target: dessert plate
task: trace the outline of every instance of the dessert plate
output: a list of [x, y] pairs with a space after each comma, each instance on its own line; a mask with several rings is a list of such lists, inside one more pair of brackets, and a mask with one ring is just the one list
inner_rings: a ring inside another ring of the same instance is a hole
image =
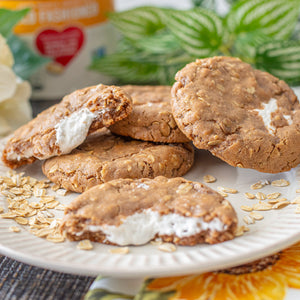
[[[129, 247], [129, 253], [125, 255], [109, 253], [109, 250], [117, 247], [93, 243], [94, 248], [89, 251], [76, 249], [77, 242], [67, 242], [55, 244], [31, 234], [28, 226], [24, 226], [19, 233], [10, 232], [9, 227], [16, 224], [14, 220], [0, 218], [0, 253], [29, 264], [62, 272], [94, 276], [98, 274], [122, 278], [135, 278], [145, 276], [157, 276], [179, 275], [204, 272], [233, 266], [249, 262], [276, 252], [300, 240], [300, 214], [294, 213], [297, 205], [291, 204], [281, 209], [258, 212], [265, 218], [248, 226], [250, 230], [243, 235], [232, 240], [220, 244], [212, 245], [205, 244], [191, 247], [179, 247], [173, 252], [163, 252], [157, 249], [157, 246], [151, 244]], [[292, 200], [297, 196], [296, 191], [299, 187], [300, 173], [299, 167], [288, 172], [279, 174], [266, 174], [251, 170], [232, 167], [205, 151], [196, 150], [195, 157], [195, 163], [192, 169], [186, 174], [185, 178], [196, 181], [203, 181], [203, 176], [209, 174], [217, 178], [216, 182], [206, 184], [216, 190], [219, 186], [233, 188], [239, 191], [235, 194], [228, 194], [227, 198], [232, 204], [236, 210], [239, 218], [239, 225], [246, 225], [243, 221], [243, 217], [249, 213], [240, 209], [241, 205], [247, 205], [251, 206], [259, 201], [247, 199], [243, 193], [248, 192], [255, 193], [259, 191], [268, 194], [274, 192], [280, 192], [282, 197]], [[271, 182], [280, 179], [289, 180], [290, 185], [286, 187], [276, 187], [269, 184], [258, 190], [252, 191], [250, 185], [261, 180]], [[41, 170], [41, 163], [37, 162], [32, 165], [17, 170], [38, 179], [45, 178]], [[69, 203], [77, 194], [71, 193], [66, 196], [56, 196], [63, 205]], [[0, 200], [0, 205], [7, 211], [7, 200], [2, 194]], [[0, 162], [0, 175], [7, 175], [8, 169]], [[51, 210], [57, 217], [61, 217], [64, 212]], [[0, 146], [4, 145], [3, 139]], [[36, 201], [34, 198], [28, 201]]]

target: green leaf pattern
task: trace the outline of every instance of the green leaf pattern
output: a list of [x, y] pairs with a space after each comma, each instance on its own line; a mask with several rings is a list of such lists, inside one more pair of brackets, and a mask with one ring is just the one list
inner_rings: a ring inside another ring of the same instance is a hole
[[171, 10], [165, 12], [166, 14], [166, 22], [167, 26], [173, 34], [173, 35], [177, 37], [180, 42], [182, 47], [191, 55], [197, 57], [204, 57], [215, 54], [217, 50], [222, 43], [223, 32], [222, 19], [213, 12], [199, 8], [184, 12]]
[[256, 64], [257, 68], [267, 71], [276, 76], [286, 81], [291, 84], [297, 84], [300, 80], [300, 41], [277, 41], [273, 42], [270, 42], [260, 46], [257, 51], [256, 56]]
[[[116, 53], [100, 58], [94, 58], [90, 68], [119, 79], [121, 83], [144, 84], [173, 84], [175, 73], [186, 64], [196, 59], [216, 55], [236, 56], [289, 82], [300, 84], [298, 52], [299, 34], [294, 30], [299, 17], [300, 7], [300, 0], [242, 0], [235, 1], [230, 11], [224, 19], [211, 10], [197, 7], [193, 9], [184, 11], [152, 7], [141, 7], [131, 10], [110, 15], [111, 21], [121, 32], [124, 36], [122, 45], [118, 47]], [[294, 45], [289, 39], [293, 33]], [[200, 0], [199, 5], [204, 3]]]

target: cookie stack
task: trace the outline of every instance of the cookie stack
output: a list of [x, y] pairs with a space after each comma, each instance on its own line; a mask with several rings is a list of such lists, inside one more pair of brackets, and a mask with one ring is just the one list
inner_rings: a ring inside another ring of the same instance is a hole
[[125, 86], [121, 87], [100, 85], [83, 89], [66, 96], [60, 103], [41, 113], [38, 117], [16, 131], [5, 147], [2, 160], [12, 169], [38, 160], [44, 160], [43, 172], [50, 180], [66, 189], [83, 194], [67, 207], [61, 229], [70, 240], [88, 239], [109, 244], [126, 245], [130, 244], [139, 245], [156, 238], [182, 245], [194, 245], [202, 242], [215, 243], [233, 239], [237, 225], [237, 216], [232, 206], [222, 196], [202, 184], [180, 178], [193, 166], [194, 152], [189, 140], [199, 149], [205, 149], [233, 166], [255, 169], [262, 172], [275, 173], [289, 170], [300, 163], [300, 105], [293, 91], [282, 81], [265, 72], [255, 70], [249, 65], [236, 58], [224, 57], [215, 57], [197, 61], [188, 65], [177, 73], [173, 87], [163, 86]]

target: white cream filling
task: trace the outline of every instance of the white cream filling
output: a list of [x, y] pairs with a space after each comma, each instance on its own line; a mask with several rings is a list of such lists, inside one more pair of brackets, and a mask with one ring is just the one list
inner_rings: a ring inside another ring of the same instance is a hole
[[153, 239], [157, 235], [174, 235], [180, 238], [192, 236], [206, 230], [209, 230], [221, 232], [227, 229], [227, 225], [221, 222], [219, 218], [215, 218], [209, 222], [205, 222], [203, 218], [187, 217], [174, 213], [165, 215], [160, 215], [158, 212], [147, 209], [140, 213], [136, 213], [124, 219], [122, 224], [118, 226], [108, 225], [90, 225], [86, 227], [85, 231], [77, 233], [78, 237], [87, 231], [96, 232], [103, 232], [106, 236], [107, 241], [123, 246], [126, 245], [141, 245], [146, 243]]
[[[258, 112], [258, 113], [262, 118], [265, 126], [269, 132], [270, 134], [274, 134], [276, 130], [276, 127], [272, 125], [271, 126], [272, 119], [271, 114], [275, 112], [278, 108], [277, 101], [277, 99], [271, 98], [269, 102], [267, 103], [262, 103], [262, 104], [264, 108], [262, 109], [255, 109], [254, 111]], [[289, 125], [293, 124], [292, 123], [292, 121], [291, 116], [287, 115], [283, 115], [284, 119], [285, 118]]]
[[90, 126], [98, 114], [90, 112], [87, 108], [82, 109], [82, 110], [75, 112], [69, 116], [68, 116], [63, 119], [55, 126], [56, 134], [56, 142], [60, 149], [63, 154], [70, 153], [73, 149], [82, 144], [86, 137], [88, 133]]
[[141, 183], [137, 185], [137, 188], [141, 188], [147, 190], [149, 189], [149, 186], [147, 184]]

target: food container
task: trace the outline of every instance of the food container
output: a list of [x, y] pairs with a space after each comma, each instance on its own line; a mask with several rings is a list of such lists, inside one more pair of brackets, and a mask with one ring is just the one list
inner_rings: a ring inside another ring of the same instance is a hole
[[37, 53], [43, 56], [49, 57], [51, 60], [36, 72], [30, 79], [33, 90], [33, 99], [57, 100], [66, 94], [74, 90], [82, 87], [99, 83], [109, 83], [110, 79], [96, 72], [87, 70], [93, 55], [100, 56], [113, 51], [116, 41], [112, 27], [107, 23], [107, 13], [113, 11], [113, 0], [69, 0], [13, 1], [0, 1], [1, 7], [11, 9], [20, 9], [28, 7], [31, 9], [27, 16], [15, 27], [15, 33], [20, 37]]

